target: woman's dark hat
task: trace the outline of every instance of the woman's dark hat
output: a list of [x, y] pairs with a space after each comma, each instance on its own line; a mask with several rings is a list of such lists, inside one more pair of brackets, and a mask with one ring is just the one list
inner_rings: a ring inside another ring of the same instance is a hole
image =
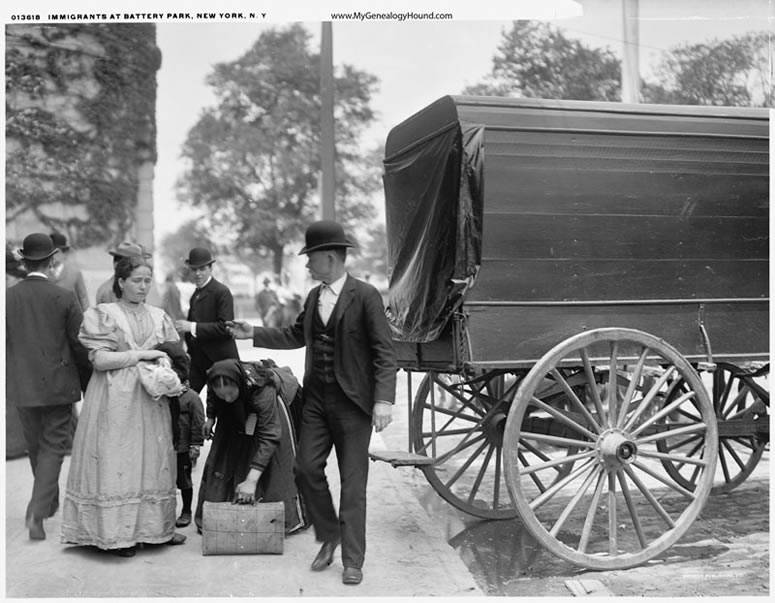
[[38, 261], [46, 259], [59, 252], [49, 235], [44, 233], [34, 233], [27, 236], [23, 241], [23, 246], [18, 250], [18, 254], [24, 259], [34, 261]]
[[352, 247], [356, 246], [350, 240], [346, 238], [343, 227], [335, 221], [323, 220], [312, 223], [308, 228], [305, 235], [305, 246], [299, 253], [299, 255], [307, 254], [314, 251], [318, 251], [330, 249]]
[[57, 232], [52, 232], [50, 236], [54, 245], [61, 251], [67, 251], [70, 247], [64, 234]]
[[192, 248], [189, 253], [189, 257], [183, 261], [192, 269], [212, 264], [216, 261], [213, 259], [209, 250], [204, 248]]

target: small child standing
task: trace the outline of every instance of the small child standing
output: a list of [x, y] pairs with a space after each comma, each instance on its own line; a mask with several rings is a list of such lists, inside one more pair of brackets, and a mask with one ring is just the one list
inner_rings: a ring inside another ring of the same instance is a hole
[[192, 469], [196, 464], [204, 440], [202, 428], [204, 424], [204, 407], [199, 395], [189, 387], [187, 379], [190, 362], [188, 356], [179, 344], [166, 342], [155, 347], [169, 355], [174, 369], [185, 389], [177, 398], [170, 398], [171, 419], [173, 423], [173, 439], [177, 455], [177, 486], [181, 493], [182, 509], [176, 523], [176, 527], [186, 527], [191, 523], [193, 494]]

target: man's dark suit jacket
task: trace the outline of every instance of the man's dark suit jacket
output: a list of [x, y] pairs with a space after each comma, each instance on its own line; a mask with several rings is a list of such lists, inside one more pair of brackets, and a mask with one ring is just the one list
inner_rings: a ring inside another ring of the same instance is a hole
[[[331, 318], [337, 320], [334, 370], [337, 381], [346, 395], [371, 416], [375, 400], [394, 403], [396, 382], [396, 357], [381, 297], [378, 291], [372, 286], [348, 275]], [[317, 310], [320, 285], [311, 290], [295, 323], [286, 328], [269, 328], [255, 327], [253, 333], [253, 346], [272, 349], [293, 349], [306, 346], [305, 375], [305, 387], [312, 372], [312, 318]]]
[[185, 333], [185, 338], [192, 365], [208, 368], [215, 362], [227, 358], [239, 358], [235, 340], [231, 337], [224, 322], [234, 320], [234, 306], [232, 294], [227, 287], [212, 277], [207, 284], [193, 294], [188, 313], [187, 320], [197, 323], [196, 328], [196, 337], [192, 337], [190, 333]]
[[92, 370], [87, 351], [77, 338], [83, 317], [74, 293], [55, 284], [41, 276], [29, 276], [6, 291], [6, 393], [8, 402], [18, 407], [28, 407], [69, 404], [79, 401], [91, 375]]

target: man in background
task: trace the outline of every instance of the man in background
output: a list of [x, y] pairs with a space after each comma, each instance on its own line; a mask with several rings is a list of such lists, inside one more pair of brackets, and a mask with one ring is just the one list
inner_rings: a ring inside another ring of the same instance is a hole
[[232, 293], [227, 286], [212, 277], [212, 266], [215, 262], [209, 250], [204, 248], [192, 248], [185, 262], [191, 271], [196, 288], [190, 300], [188, 315], [186, 320], [179, 320], [175, 323], [178, 331], [184, 334], [188, 352], [191, 359], [189, 377], [190, 387], [199, 394], [207, 382], [206, 371], [217, 361], [230, 358], [239, 359], [237, 347], [227, 328], [226, 323], [234, 320], [234, 305]]
[[55, 246], [59, 251], [59, 265], [55, 282], [60, 286], [74, 292], [81, 311], [84, 312], [89, 306], [89, 300], [84, 278], [81, 269], [75, 261], [71, 254], [71, 248], [65, 235], [58, 232], [52, 232], [50, 236]]

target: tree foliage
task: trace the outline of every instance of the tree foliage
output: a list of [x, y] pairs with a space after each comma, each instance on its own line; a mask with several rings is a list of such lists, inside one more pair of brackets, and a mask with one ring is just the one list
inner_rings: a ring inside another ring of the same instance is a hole
[[750, 32], [729, 39], [721, 40], [715, 39], [707, 43], [678, 45], [665, 52], [656, 70], [657, 82], [644, 86], [643, 95], [645, 102], [692, 105], [754, 106], [772, 106], [773, 96], [773, 85], [771, 71], [770, 33], [766, 32]]
[[511, 31], [502, 31], [502, 38], [493, 60], [491, 72], [479, 83], [465, 89], [463, 94], [561, 99], [616, 101], [620, 99], [621, 64], [611, 51], [591, 48], [576, 40], [568, 38], [557, 28], [544, 21], [513, 21]]
[[50, 24], [45, 26], [13, 25], [6, 28], [6, 223], [29, 211], [46, 227], [67, 233], [72, 243], [80, 247], [98, 243], [121, 241], [133, 225], [139, 182], [138, 165], [156, 160], [155, 134], [156, 72], [160, 65], [160, 54], [155, 42], [155, 26], [146, 24]]
[[[217, 64], [207, 80], [217, 97], [216, 106], [206, 109], [189, 133], [182, 152], [187, 167], [177, 182], [178, 197], [184, 202], [206, 210], [210, 221], [225, 227], [232, 236], [231, 245], [238, 256], [263, 247], [273, 255], [275, 273], [281, 272], [283, 254], [288, 245], [301, 242], [306, 224], [316, 219], [320, 169], [320, 59], [309, 47], [310, 34], [300, 25], [296, 24], [286, 28], [264, 32], [242, 57], [232, 62]], [[349, 226], [372, 219], [374, 209], [368, 199], [380, 185], [380, 163], [369, 161], [360, 144], [360, 135], [375, 117], [369, 103], [377, 82], [374, 76], [344, 64], [335, 73], [336, 198], [337, 219]]]

